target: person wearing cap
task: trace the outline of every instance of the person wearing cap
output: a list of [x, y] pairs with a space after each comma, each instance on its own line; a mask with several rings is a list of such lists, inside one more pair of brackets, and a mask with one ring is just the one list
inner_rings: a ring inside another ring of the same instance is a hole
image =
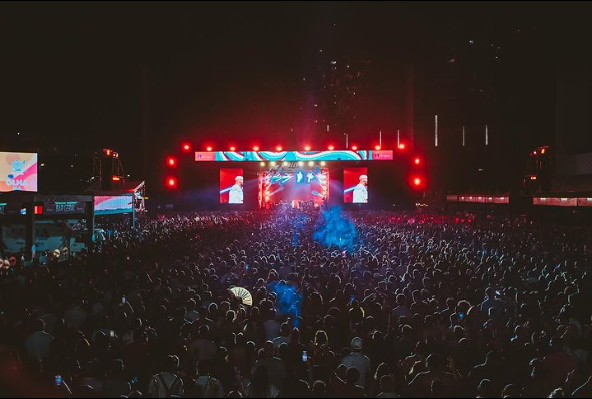
[[351, 368], [355, 368], [359, 371], [360, 375], [358, 383], [361, 386], [365, 389], [369, 388], [368, 387], [368, 381], [371, 377], [371, 366], [370, 359], [362, 353], [363, 346], [363, 342], [361, 338], [357, 337], [351, 341], [351, 345], [352, 353], [349, 355], [343, 358], [342, 363], [344, 365], [349, 369]]
[[368, 175], [361, 175], [359, 178], [359, 184], [354, 188], [353, 195], [353, 203], [368, 203], [368, 192], [367, 188], [368, 184]]
[[232, 187], [229, 193], [229, 203], [232, 204], [243, 204], [243, 188], [244, 180], [243, 176], [237, 176], [235, 179], [235, 183]]

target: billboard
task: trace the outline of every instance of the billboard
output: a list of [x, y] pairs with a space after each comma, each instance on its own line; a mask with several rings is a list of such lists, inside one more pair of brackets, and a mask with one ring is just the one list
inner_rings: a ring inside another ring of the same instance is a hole
[[38, 155], [35, 153], [0, 152], [0, 192], [11, 192], [16, 191], [37, 192], [38, 188]]
[[130, 195], [126, 196], [95, 196], [94, 202], [95, 212], [96, 215], [105, 215], [127, 213], [131, 213], [133, 210], [133, 197]]

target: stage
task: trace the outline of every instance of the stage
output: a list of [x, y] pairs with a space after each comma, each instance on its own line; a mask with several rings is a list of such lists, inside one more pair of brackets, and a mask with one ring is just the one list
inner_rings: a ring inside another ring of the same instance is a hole
[[349, 150], [313, 151], [208, 151], [176, 154], [167, 158], [169, 166], [163, 178], [167, 201], [178, 209], [189, 210], [211, 210], [218, 209], [255, 210], [268, 209], [279, 204], [289, 204], [295, 208], [309, 206], [338, 205], [348, 209], [407, 209], [413, 207], [426, 188], [426, 178], [421, 159], [409, 149], [394, 150], [354, 151]]

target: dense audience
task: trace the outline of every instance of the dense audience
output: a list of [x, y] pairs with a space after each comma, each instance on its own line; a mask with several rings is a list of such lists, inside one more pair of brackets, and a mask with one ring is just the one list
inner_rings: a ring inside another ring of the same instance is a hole
[[[265, 213], [223, 213], [171, 215], [144, 219], [136, 229], [116, 231], [91, 251], [25, 264], [20, 254], [4, 262], [0, 271], [0, 394], [21, 397], [93, 397], [284, 398], [511, 397], [592, 397], [592, 306], [592, 236], [590, 227], [549, 225], [527, 220], [465, 215], [440, 215], [370, 212], [339, 216], [352, 221], [356, 231], [319, 225], [319, 211], [276, 211]], [[243, 286], [253, 297], [236, 297], [228, 289]], [[318, 237], [338, 236], [332, 247]], [[330, 229], [318, 236], [315, 229]]]

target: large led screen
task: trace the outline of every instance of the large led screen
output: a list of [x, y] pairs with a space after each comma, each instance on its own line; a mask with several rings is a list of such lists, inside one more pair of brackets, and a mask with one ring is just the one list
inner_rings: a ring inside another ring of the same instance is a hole
[[0, 152], [0, 192], [11, 192], [16, 191], [37, 192], [38, 188], [38, 157], [36, 153], [26, 153]]

